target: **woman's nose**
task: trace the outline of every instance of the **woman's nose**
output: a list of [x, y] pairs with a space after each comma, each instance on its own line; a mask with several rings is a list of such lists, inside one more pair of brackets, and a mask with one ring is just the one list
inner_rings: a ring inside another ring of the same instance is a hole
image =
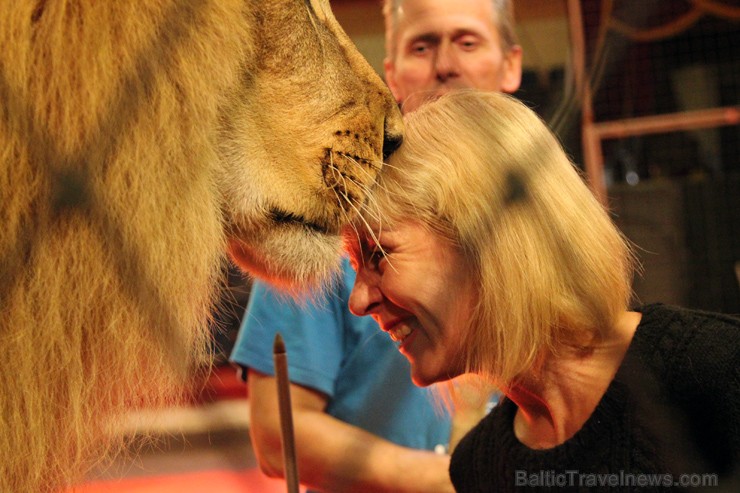
[[370, 315], [379, 307], [382, 297], [375, 281], [377, 274], [374, 275], [369, 269], [363, 268], [358, 269], [354, 285], [350, 294], [348, 303], [351, 313], [357, 316], [363, 316]]

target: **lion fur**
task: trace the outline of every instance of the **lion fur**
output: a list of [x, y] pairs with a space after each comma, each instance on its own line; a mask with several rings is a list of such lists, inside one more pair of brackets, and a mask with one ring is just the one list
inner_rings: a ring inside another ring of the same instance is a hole
[[[3, 255], [0, 331], [0, 492], [52, 492], [69, 485], [112, 445], [116, 449], [115, 429], [124, 412], [134, 406], [157, 407], [182, 399], [187, 374], [207, 362], [207, 320], [214, 302], [225, 245], [213, 167], [217, 111], [224, 88], [234, 84], [251, 43], [242, 1], [201, 2], [197, 9], [165, 1], [129, 2], [60, 1], [2, 2], [0, 9], [0, 143], [1, 251]], [[184, 15], [197, 29], [178, 28], [170, 19]]]
[[185, 399], [194, 372], [209, 368], [209, 323], [219, 292], [226, 250], [243, 269], [277, 282], [326, 280], [339, 262], [342, 229], [362, 204], [380, 169], [385, 142], [399, 143], [402, 125], [400, 113], [388, 89], [348, 40], [331, 13], [328, 0], [150, 0], [19, 0], [0, 2], [0, 320], [0, 491], [4, 493], [56, 492], [76, 484], [95, 462], [122, 449], [121, 422], [132, 408], [157, 408]]

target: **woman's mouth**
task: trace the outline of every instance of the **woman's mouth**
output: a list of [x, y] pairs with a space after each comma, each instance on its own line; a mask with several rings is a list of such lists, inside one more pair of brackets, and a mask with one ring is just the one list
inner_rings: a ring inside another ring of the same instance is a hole
[[387, 332], [393, 341], [399, 343], [399, 348], [400, 350], [409, 337], [416, 331], [412, 324], [413, 318], [409, 318], [407, 319], [398, 319], [385, 324], [379, 322], [383, 330]]
[[413, 331], [408, 325], [404, 324], [398, 324], [387, 331], [393, 341], [402, 343]]

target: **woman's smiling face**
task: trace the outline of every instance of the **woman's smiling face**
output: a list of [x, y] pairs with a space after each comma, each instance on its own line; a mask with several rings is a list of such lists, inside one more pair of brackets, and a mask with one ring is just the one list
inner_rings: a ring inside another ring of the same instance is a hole
[[464, 372], [464, 363], [460, 357], [463, 331], [469, 330], [471, 314], [476, 302], [475, 289], [470, 264], [453, 243], [415, 222], [399, 222], [392, 228], [374, 232], [375, 239], [365, 232], [358, 235], [354, 232], [347, 235], [348, 250], [357, 276], [349, 301], [350, 312], [360, 316], [370, 315], [395, 340], [400, 342], [399, 349], [410, 361], [413, 382], [421, 386], [452, 378]]

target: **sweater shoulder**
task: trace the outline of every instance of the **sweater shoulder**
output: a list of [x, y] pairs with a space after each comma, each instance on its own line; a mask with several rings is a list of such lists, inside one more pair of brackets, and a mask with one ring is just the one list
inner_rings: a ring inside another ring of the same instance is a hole
[[693, 382], [710, 383], [722, 375], [724, 379], [740, 366], [740, 318], [724, 314], [687, 309], [673, 306], [657, 304], [644, 306], [638, 309], [643, 315], [633, 342], [634, 350], [644, 362], [662, 374], [679, 378], [691, 378]]

